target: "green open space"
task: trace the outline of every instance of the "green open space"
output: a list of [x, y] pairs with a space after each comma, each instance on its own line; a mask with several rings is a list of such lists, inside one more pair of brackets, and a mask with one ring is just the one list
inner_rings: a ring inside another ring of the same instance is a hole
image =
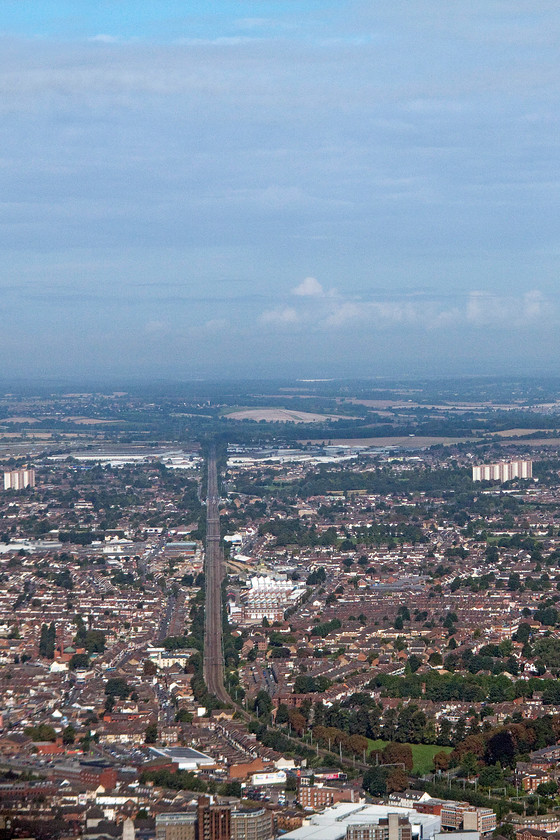
[[[411, 747], [413, 759], [413, 772], [422, 775], [433, 771], [433, 758], [436, 753], [443, 751], [449, 754], [453, 748], [449, 746], [445, 746], [420, 744], [407, 744]], [[375, 750], [381, 750], [390, 742], [380, 739], [376, 740], [368, 739], [368, 754]]]

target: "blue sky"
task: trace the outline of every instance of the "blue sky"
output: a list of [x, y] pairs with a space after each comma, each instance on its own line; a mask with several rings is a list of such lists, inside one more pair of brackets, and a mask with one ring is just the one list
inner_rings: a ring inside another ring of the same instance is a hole
[[95, 37], [101, 35], [122, 39], [140, 39], [149, 41], [172, 42], [182, 38], [200, 37], [205, 38], [234, 37], [245, 31], [253, 32], [257, 27], [267, 35], [284, 28], [299, 28], [307, 20], [315, 18], [315, 23], [334, 12], [339, 15], [345, 4], [316, 0], [281, 0], [277, 2], [243, 2], [243, 0], [183, 2], [176, 0], [158, 0], [154, 2], [122, 0], [48, 0], [2, 0], [2, 31], [26, 37], [33, 36], [68, 39]]
[[85, 2], [3, 0], [0, 9], [0, 217], [2, 329], [0, 348], [6, 372], [18, 376], [363, 376], [442, 373], [556, 373], [558, 352], [559, 158], [560, 17], [556, 2], [478, 0], [447, 5], [440, 0], [353, 2]]

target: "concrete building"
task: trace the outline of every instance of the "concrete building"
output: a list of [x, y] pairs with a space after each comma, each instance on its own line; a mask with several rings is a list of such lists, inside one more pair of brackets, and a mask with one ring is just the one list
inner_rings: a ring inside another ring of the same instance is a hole
[[130, 818], [128, 818], [123, 821], [122, 836], [122, 840], [135, 840], [135, 830], [134, 821]]
[[258, 809], [241, 809], [232, 811], [231, 816], [231, 840], [270, 840], [274, 835], [273, 819], [271, 812], [263, 808]]
[[167, 813], [156, 815], [156, 840], [196, 840], [196, 831], [197, 813], [195, 809], [177, 813]]
[[486, 808], [478, 808], [463, 802], [456, 802], [450, 801], [441, 808], [441, 825], [442, 829], [449, 829], [453, 830], [460, 829], [464, 831], [477, 831], [482, 834], [486, 834], [495, 830], [497, 825], [496, 813], [492, 809]]
[[359, 803], [339, 803], [320, 812], [309, 816], [301, 827], [287, 833], [283, 836], [283, 840], [346, 840], [347, 829], [351, 826], [353, 831], [357, 831], [357, 826], [367, 826], [378, 825], [381, 820], [388, 820], [390, 814], [395, 814], [399, 817], [408, 819], [411, 827], [411, 833], [413, 840], [432, 840], [435, 833], [441, 831], [441, 822], [438, 816], [430, 814], [422, 814], [414, 810], [380, 805], [366, 805], [363, 800]]
[[407, 817], [403, 817], [396, 813], [389, 813], [388, 818], [380, 818], [378, 823], [348, 825], [346, 833], [346, 840], [412, 840], [412, 828], [410, 822]]
[[32, 468], [21, 469], [8, 471], [4, 471], [4, 490], [10, 490], [8, 489], [19, 490], [28, 487], [35, 487], [35, 470]]
[[[261, 625], [264, 618], [271, 622], [283, 620], [284, 614], [287, 609], [298, 604], [305, 594], [305, 586], [301, 583], [295, 583], [290, 580], [276, 578], [269, 576], [253, 576], [250, 581], [250, 588], [241, 594], [242, 608], [240, 623], [247, 625], [257, 624]], [[234, 618], [230, 608], [230, 617]]]
[[274, 833], [272, 813], [264, 808], [231, 810], [230, 806], [212, 804], [208, 797], [200, 797], [196, 808], [192, 807], [184, 812], [161, 814], [156, 817], [156, 840], [209, 840], [261, 840], [272, 840]]
[[339, 802], [358, 802], [360, 798], [359, 791], [353, 788], [340, 788], [327, 786], [322, 784], [310, 785], [302, 785], [299, 786], [298, 795], [298, 804], [304, 808], [311, 808], [314, 810], [320, 810], [326, 807], [331, 806]]
[[226, 805], [213, 804], [209, 797], [202, 796], [198, 798], [197, 813], [196, 840], [231, 840], [231, 807]]
[[482, 481], [498, 481], [502, 483], [517, 478], [527, 479], [532, 478], [532, 460], [511, 460], [513, 461], [502, 462], [491, 464], [484, 464], [473, 466], [472, 471], [472, 478], [473, 482]]

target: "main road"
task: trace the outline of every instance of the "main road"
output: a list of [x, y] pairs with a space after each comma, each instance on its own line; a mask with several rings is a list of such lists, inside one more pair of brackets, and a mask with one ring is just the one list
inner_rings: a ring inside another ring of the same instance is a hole
[[232, 701], [227, 693], [224, 684], [224, 665], [222, 635], [222, 583], [224, 575], [224, 563], [220, 540], [220, 526], [218, 506], [218, 484], [216, 450], [211, 447], [208, 458], [205, 563], [205, 619], [203, 673], [208, 692], [227, 704]]

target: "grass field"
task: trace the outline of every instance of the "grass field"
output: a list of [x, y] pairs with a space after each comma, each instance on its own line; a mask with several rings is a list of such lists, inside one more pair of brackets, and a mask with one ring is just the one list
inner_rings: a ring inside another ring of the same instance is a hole
[[[443, 751], [450, 753], [453, 747], [444, 747], [435, 745], [415, 744], [408, 744], [411, 748], [413, 757], [413, 772], [420, 774], [424, 774], [433, 771], [433, 758], [436, 753]], [[383, 740], [374, 740], [368, 739], [369, 743], [368, 753], [374, 750], [380, 750], [384, 748], [388, 742]]]

